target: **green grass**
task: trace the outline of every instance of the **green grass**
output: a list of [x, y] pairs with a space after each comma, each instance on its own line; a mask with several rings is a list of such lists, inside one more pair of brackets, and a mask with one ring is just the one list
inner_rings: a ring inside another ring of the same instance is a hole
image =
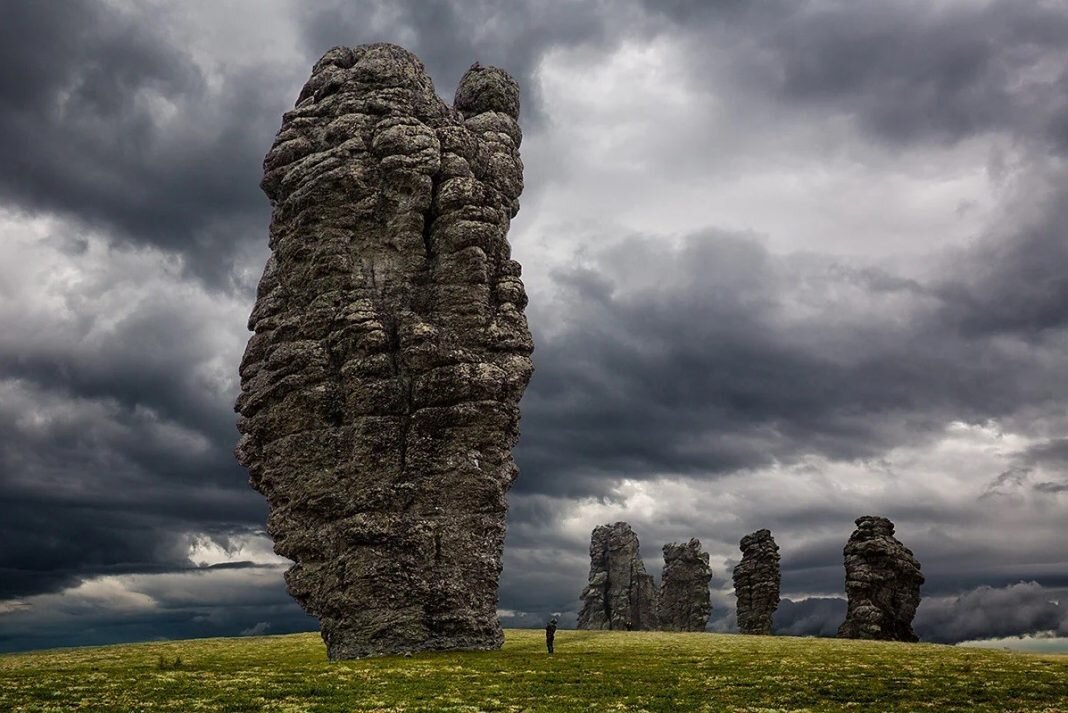
[[1068, 713], [1068, 656], [1022, 654], [970, 648], [801, 638], [646, 632], [558, 632], [556, 657], [546, 657], [541, 631], [507, 630], [505, 648], [497, 652], [430, 654], [329, 663], [317, 634], [247, 638], [211, 639], [50, 651], [0, 656], [0, 711], [316, 711], [728, 711], [732, 712], [835, 711], [1004, 711]]

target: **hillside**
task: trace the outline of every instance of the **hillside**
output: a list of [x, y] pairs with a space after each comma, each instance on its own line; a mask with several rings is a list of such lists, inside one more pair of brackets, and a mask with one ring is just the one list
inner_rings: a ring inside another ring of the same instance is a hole
[[954, 647], [781, 637], [768, 638], [691, 633], [559, 631], [556, 657], [546, 657], [541, 631], [508, 630], [505, 648], [499, 652], [414, 655], [329, 664], [317, 634], [186, 641], [61, 650], [0, 656], [0, 711], [283, 711], [575, 711], [579, 710], [780, 712], [785, 711], [1013, 711], [1068, 713], [1068, 656], [1043, 656]]

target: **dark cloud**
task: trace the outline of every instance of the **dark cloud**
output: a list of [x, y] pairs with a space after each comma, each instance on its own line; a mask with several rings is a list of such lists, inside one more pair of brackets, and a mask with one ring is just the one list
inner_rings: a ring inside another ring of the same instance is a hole
[[773, 621], [773, 630], [777, 635], [833, 637], [837, 635], [838, 628], [845, 619], [847, 604], [846, 599], [828, 597], [826, 598], [809, 598], [798, 601], [783, 599], [775, 613]]
[[1005, 226], [963, 255], [956, 268], [966, 273], [964, 278], [948, 278], [939, 288], [944, 298], [946, 327], [958, 330], [967, 337], [989, 335], [1009, 335], [1033, 342], [1054, 340], [1068, 329], [1068, 278], [1062, 269], [1068, 262], [1068, 217], [1064, 210], [1068, 197], [1068, 193], [1061, 188], [1050, 189], [1042, 183], [1061, 184], [1066, 176], [1058, 172], [1039, 182], [1033, 179], [1025, 182], [1020, 190], [1037, 194], [1028, 198], [1038, 206], [1013, 212], [1013, 224]]
[[538, 63], [552, 49], [601, 44], [621, 39], [620, 24], [627, 16], [640, 19], [625, 3], [611, 8], [601, 3], [574, 3], [558, 0], [534, 3], [454, 2], [447, 0], [403, 0], [399, 2], [375, 1], [356, 6], [351, 3], [302, 5], [304, 40], [310, 54], [320, 55], [333, 46], [385, 41], [402, 44], [417, 54], [427, 67], [439, 93], [450, 100], [456, 84], [469, 66], [476, 61], [504, 68], [519, 80], [525, 127], [539, 124], [546, 119], [534, 74]]
[[[524, 475], [517, 487], [530, 492], [595, 493], [599, 479], [624, 476], [643, 477], [672, 473], [713, 475], [792, 461], [813, 453], [835, 460], [873, 459], [897, 444], [921, 442], [949, 420], [977, 423], [1060, 402], [1067, 396], [1056, 375], [1065, 365], [1055, 349], [1019, 350], [996, 340], [1001, 330], [963, 329], [969, 315], [980, 314], [971, 301], [974, 294], [990, 295], [989, 274], [1002, 286], [1031, 279], [1030, 241], [1009, 236], [980, 276], [956, 276], [927, 286], [818, 255], [799, 259], [773, 255], [750, 236], [711, 232], [687, 237], [678, 249], [665, 248], [664, 239], [633, 237], [589, 254], [589, 263], [556, 273], [557, 302], [535, 308], [536, 373], [524, 402], [524, 436], [517, 453]], [[1015, 326], [1026, 339], [1065, 325], [1059, 323], [1025, 321]], [[856, 295], [860, 304], [843, 301], [839, 295]]]
[[843, 4], [801, 12], [771, 37], [781, 76], [781, 91], [798, 101], [833, 103], [838, 110], [855, 115], [872, 130], [896, 142], [921, 139], [954, 140], [986, 131], [1004, 131], [1043, 135], [1056, 142], [1064, 141], [1055, 115], [1064, 108], [1049, 94], [1061, 94], [1068, 77], [1059, 72], [1053, 77], [1035, 76], [1048, 56], [1068, 49], [1068, 15], [1062, 7], [1040, 3], [957, 3], [937, 7], [919, 2], [887, 3], [866, 2]]
[[918, 610], [914, 628], [922, 640], [949, 643], [975, 639], [996, 638], [1051, 631], [1060, 636], [1068, 636], [1068, 608], [1062, 602], [1068, 591], [1047, 589], [1034, 582], [1020, 582], [1001, 588], [983, 586], [954, 598], [925, 599]]
[[533, 541], [526, 542], [513, 536], [506, 545], [504, 568], [506, 573], [502, 578], [499, 596], [502, 607], [527, 612], [569, 612], [576, 616], [580, 604], [579, 595], [587, 578], [589, 563], [572, 552], [557, 550]]
[[[230, 455], [235, 435], [230, 410], [231, 394], [207, 391], [196, 379], [196, 359], [184, 360], [182, 350], [170, 350], [171, 359], [153, 358], [153, 340], [124, 339], [121, 328], [116, 340], [105, 340], [102, 352], [72, 348], [58, 369], [44, 357], [23, 358], [1, 375], [4, 398], [0, 408], [0, 543], [0, 598], [51, 591], [97, 574], [148, 571], [186, 566], [191, 532], [225, 533], [262, 527], [265, 505], [247, 486], [247, 476]], [[115, 360], [109, 358], [110, 347], [117, 347]]]
[[237, 246], [263, 234], [268, 214], [267, 203], [258, 189], [262, 158], [277, 128], [279, 115], [292, 101], [294, 79], [267, 65], [234, 71], [210, 79], [187, 52], [145, 15], [115, 10], [106, 4], [78, 1], [59, 3], [11, 3], [0, 26], [0, 63], [9, 69], [0, 82], [0, 152], [6, 157], [0, 175], [0, 194], [8, 205], [33, 212], [57, 212], [107, 230], [118, 241], [157, 246], [185, 257], [194, 273], [225, 284]]
[[[1063, 589], [1044, 587], [1035, 582], [1020, 582], [999, 587], [981, 586], [955, 596], [925, 597], [921, 602], [913, 627], [922, 641], [948, 643], [1026, 635], [1038, 632], [1061, 636], [1068, 634], [1068, 609], [1062, 603], [1067, 592]], [[774, 617], [774, 632], [781, 635], [808, 636], [835, 636], [846, 614], [846, 600], [842, 598], [809, 598], [796, 601], [783, 599]]]
[[80, 503], [64, 505], [41, 498], [35, 500], [5, 497], [0, 535], [8, 545], [0, 549], [0, 600], [52, 591], [77, 584], [82, 579], [103, 574], [155, 571], [187, 564], [188, 543], [171, 529], [175, 524], [152, 516], [127, 512], [123, 508], [99, 509]]
[[891, 3], [866, 1], [843, 3], [713, 3], [693, 2], [645, 3], [650, 10], [668, 19], [674, 30], [691, 36], [695, 55], [719, 54], [725, 42], [731, 49], [727, 71], [733, 84], [750, 92], [770, 94], [796, 109], [852, 117], [868, 132], [896, 145], [920, 142], [953, 142], [986, 132], [1003, 132], [1017, 139], [1062, 152], [1068, 149], [1068, 107], [1064, 99], [1068, 85], [1068, 65], [1057, 59], [1068, 47], [1068, 10], [1056, 3], [1020, 3], [1007, 0], [980, 3], [956, 2], [933, 4], [913, 0]]
[[1057, 467], [1068, 466], [1068, 438], [1055, 438], [1039, 444], [1028, 449], [1025, 455], [1025, 461], [1032, 465], [1041, 464], [1047, 464]]
[[245, 568], [220, 576], [212, 569], [153, 575], [155, 579], [142, 576], [122, 576], [96, 581], [93, 585], [70, 590], [59, 599], [37, 599], [8, 606], [8, 611], [0, 610], [0, 652], [73, 645], [101, 645], [134, 641], [287, 633], [314, 630], [317, 624], [288, 596], [277, 568]]
[[422, 57], [446, 94], [473, 61], [502, 65], [522, 79], [529, 124], [541, 117], [533, 73], [540, 58], [554, 47], [606, 41], [608, 20], [619, 16], [596, 5], [559, 3], [502, 6], [445, 2], [367, 2], [294, 7], [302, 27], [304, 64], [280, 64], [266, 51], [252, 63], [221, 63], [209, 70], [145, 9], [130, 8], [121, 11], [104, 4], [75, 0], [61, 4], [15, 3], [7, 9], [0, 30], [0, 63], [12, 69], [0, 81], [0, 151], [6, 159], [0, 174], [0, 194], [10, 206], [33, 212], [57, 212], [104, 230], [118, 242], [161, 247], [183, 257], [192, 273], [217, 285], [232, 286], [235, 260], [264, 234], [270, 210], [258, 187], [263, 155], [313, 62], [331, 46], [386, 40], [407, 45]]

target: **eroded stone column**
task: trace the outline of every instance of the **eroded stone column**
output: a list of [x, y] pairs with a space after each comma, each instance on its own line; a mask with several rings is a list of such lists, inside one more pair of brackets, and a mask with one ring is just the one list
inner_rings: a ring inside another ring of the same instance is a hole
[[522, 188], [518, 86], [503, 70], [475, 65], [461, 79], [452, 108], [439, 99], [420, 60], [399, 46], [377, 44], [329, 50], [317, 63], [265, 159], [262, 186], [273, 207], [269, 257], [248, 326], [253, 332], [242, 361], [238, 457], [269, 504], [268, 528], [278, 552], [296, 563], [285, 575], [289, 591], [318, 620], [331, 659], [425, 649], [491, 649], [503, 643], [496, 608], [508, 489], [518, 474], [510, 452], [518, 436], [519, 401], [532, 372], [532, 342], [523, 312], [527, 298], [506, 237]]
[[637, 536], [626, 522], [618, 522], [612, 525], [597, 526], [592, 532], [590, 549], [591, 565], [588, 583], [581, 595], [583, 602], [577, 625], [579, 629], [652, 630], [657, 628], [656, 611], [656, 588], [652, 576], [646, 573]]
[[920, 587], [925, 581], [913, 553], [894, 537], [894, 525], [888, 518], [876, 516], [862, 516], [855, 521], [857, 528], [852, 534], [844, 549], [848, 606], [846, 619], [839, 629], [838, 636], [844, 638], [874, 639], [913, 642], [919, 640], [912, 629], [912, 622], [920, 601]]
[[745, 634], [765, 635], [772, 633], [772, 620], [779, 603], [781, 575], [779, 549], [769, 529], [762, 529], [745, 536], [739, 543], [743, 557], [733, 571], [733, 578], [737, 602], [737, 620], [739, 631]]
[[699, 539], [693, 538], [684, 544], [672, 543], [663, 546], [664, 564], [658, 601], [658, 622], [660, 629], [667, 631], [705, 631], [711, 611], [709, 584], [712, 576], [708, 553], [703, 552]]

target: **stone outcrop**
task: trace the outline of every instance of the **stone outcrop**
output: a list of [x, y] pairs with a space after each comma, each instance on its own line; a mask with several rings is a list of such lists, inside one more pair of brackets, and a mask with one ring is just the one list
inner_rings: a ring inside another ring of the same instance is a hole
[[767, 635], [771, 633], [773, 616], [779, 604], [781, 575], [779, 549], [769, 529], [762, 529], [745, 536], [740, 542], [742, 558], [732, 571], [737, 604], [737, 620], [739, 631], [745, 634]]
[[872, 639], [914, 642], [918, 640], [911, 625], [920, 600], [920, 586], [924, 583], [919, 564], [912, 552], [894, 537], [894, 525], [888, 518], [874, 516], [862, 516], [855, 521], [857, 526], [844, 549], [846, 577], [846, 590], [848, 602], [846, 619], [839, 629], [838, 636], [843, 638]]
[[278, 552], [296, 563], [285, 575], [290, 594], [319, 621], [329, 656], [334, 659], [426, 649], [492, 649], [503, 643], [496, 608], [508, 491], [518, 473], [510, 451], [518, 436], [518, 403], [530, 377], [532, 341], [523, 312], [527, 298], [506, 237], [522, 188], [518, 85], [502, 70], [474, 65], [460, 81], [452, 108], [439, 99], [420, 60], [399, 46], [378, 44], [330, 50], [318, 61], [265, 158], [262, 186], [273, 208], [268, 258], [248, 325], [252, 332], [240, 369], [238, 458], [248, 469], [251, 483], [269, 502], [268, 528]]
[[579, 629], [652, 630], [657, 628], [656, 613], [656, 590], [652, 576], [646, 573], [640, 554], [638, 537], [626, 522], [618, 522], [612, 525], [597, 526], [592, 532], [590, 549], [591, 564], [588, 583], [581, 595], [583, 602], [577, 625]]
[[712, 574], [709, 564], [709, 554], [703, 551], [699, 540], [695, 538], [684, 544], [667, 544], [663, 546], [664, 564], [659, 593], [657, 615], [659, 629], [667, 631], [705, 631], [711, 611], [709, 584]]

